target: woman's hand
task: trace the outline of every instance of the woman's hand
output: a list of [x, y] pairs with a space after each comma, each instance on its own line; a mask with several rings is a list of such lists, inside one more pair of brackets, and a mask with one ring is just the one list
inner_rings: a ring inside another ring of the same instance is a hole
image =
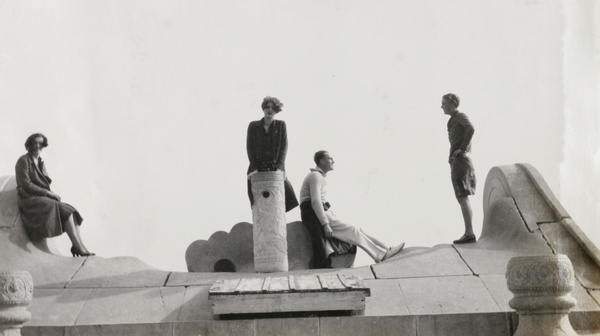
[[324, 224], [323, 227], [325, 235], [326, 238], [331, 239], [333, 236], [333, 232], [329, 224]]
[[46, 196], [57, 201], [61, 201], [61, 197], [57, 194], [51, 191], [48, 191], [47, 195]]
[[449, 161], [450, 164], [456, 157], [464, 152], [462, 149], [456, 149], [451, 155]]
[[251, 172], [247, 175], [248, 180], [249, 179], [250, 179], [251, 176], [259, 172], [257, 171], [259, 170], [255, 170]]

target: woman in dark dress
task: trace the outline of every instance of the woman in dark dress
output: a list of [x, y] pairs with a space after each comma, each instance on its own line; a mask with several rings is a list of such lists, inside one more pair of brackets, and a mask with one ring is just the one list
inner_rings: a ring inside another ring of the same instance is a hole
[[42, 149], [48, 146], [47, 137], [39, 133], [35, 133], [28, 137], [25, 144], [28, 153], [20, 157], [17, 162], [15, 168], [19, 199], [18, 203], [24, 228], [30, 239], [34, 241], [56, 236], [66, 231], [73, 245], [71, 250], [72, 256], [89, 256], [95, 254], [88, 251], [81, 239], [79, 228], [83, 220], [78, 211], [71, 205], [61, 202], [61, 197], [49, 189], [52, 181], [48, 175], [45, 165], [40, 156]]
[[[247, 135], [247, 152], [249, 160], [249, 166], [247, 172], [249, 176], [253, 173], [267, 171], [281, 171], [285, 172], [285, 162], [287, 151], [287, 131], [285, 122], [280, 120], [275, 120], [275, 115], [281, 111], [283, 105], [277, 98], [271, 97], [265, 97], [261, 105], [264, 115], [263, 119], [256, 121], [252, 121], [249, 125]], [[292, 186], [290, 182], [286, 178], [284, 182], [286, 213], [299, 205]], [[253, 198], [250, 181], [248, 178], [248, 194], [252, 206]]]

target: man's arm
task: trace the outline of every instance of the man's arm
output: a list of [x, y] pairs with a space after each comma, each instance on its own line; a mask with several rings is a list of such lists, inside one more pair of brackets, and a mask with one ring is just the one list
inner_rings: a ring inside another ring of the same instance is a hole
[[315, 173], [310, 176], [309, 183], [311, 206], [324, 230], [325, 236], [327, 238], [332, 238], [333, 232], [329, 225], [329, 220], [327, 216], [323, 207], [323, 202], [321, 196], [324, 182], [324, 178], [319, 173]]
[[460, 148], [462, 151], [466, 151], [471, 141], [474, 134], [474, 128], [467, 116], [464, 114], [462, 114], [462, 118], [459, 119], [461, 125], [462, 125], [464, 132], [463, 140], [462, 140]]

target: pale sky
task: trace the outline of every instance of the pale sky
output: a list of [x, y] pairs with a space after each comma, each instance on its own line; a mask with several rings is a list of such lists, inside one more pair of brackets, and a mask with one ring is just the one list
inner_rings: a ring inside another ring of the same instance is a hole
[[[316, 150], [328, 149], [336, 161], [336, 170], [328, 175], [329, 199], [339, 217], [394, 245], [404, 240], [408, 246], [431, 246], [450, 242], [463, 234], [463, 221], [449, 180], [447, 120], [440, 107], [441, 95], [452, 91], [461, 97], [460, 111], [467, 113], [475, 127], [472, 154], [478, 180], [478, 194], [471, 198], [476, 233], [481, 232], [483, 187], [487, 173], [493, 166], [526, 162], [536, 167], [559, 198], [564, 129], [562, 47], [564, 20], [561, 2], [435, 0], [415, 1], [16, 1], [0, 0], [0, 31], [9, 32], [0, 35], [0, 104], [6, 126], [2, 135], [0, 175], [14, 175], [14, 163], [25, 151], [23, 143], [32, 132], [47, 134], [50, 145], [42, 154], [54, 183], [52, 188], [83, 215], [82, 235], [88, 247], [102, 257], [133, 256], [164, 270], [185, 271], [185, 250], [195, 240], [209, 238], [211, 234], [252, 218], [247, 196], [245, 139], [248, 122], [262, 118], [260, 103], [266, 95], [278, 97], [285, 105], [278, 118], [287, 122], [289, 147], [286, 165], [288, 177], [298, 193]], [[65, 234], [55, 241], [66, 256], [70, 244]], [[299, 208], [287, 214], [287, 222], [300, 220]], [[356, 267], [372, 262], [361, 250]]]

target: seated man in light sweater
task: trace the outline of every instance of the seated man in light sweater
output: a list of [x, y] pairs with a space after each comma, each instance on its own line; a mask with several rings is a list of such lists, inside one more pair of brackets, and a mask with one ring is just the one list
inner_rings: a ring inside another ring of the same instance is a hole
[[404, 247], [405, 243], [390, 247], [379, 240], [366, 234], [363, 230], [347, 224], [341, 221], [331, 212], [329, 202], [326, 201], [326, 174], [333, 169], [334, 161], [327, 151], [319, 151], [313, 156], [317, 167], [312, 169], [303, 182], [300, 192], [301, 214], [303, 223], [309, 231], [313, 244], [313, 253], [312, 268], [326, 268], [330, 267], [329, 255], [334, 251], [328, 241], [331, 237], [350, 244], [356, 245], [362, 249], [377, 263], [386, 260], [399, 253]]

